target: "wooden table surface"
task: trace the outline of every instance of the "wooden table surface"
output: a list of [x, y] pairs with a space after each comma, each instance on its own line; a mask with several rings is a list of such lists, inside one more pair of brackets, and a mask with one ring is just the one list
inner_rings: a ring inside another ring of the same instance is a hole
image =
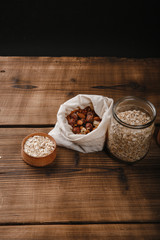
[[145, 239], [160, 239], [160, 148], [157, 144], [154, 135], [149, 153], [143, 160], [131, 165], [111, 159], [105, 151], [85, 154], [64, 148], [58, 146], [56, 161], [52, 164], [44, 168], [35, 168], [28, 165], [22, 160], [20, 152], [22, 139], [28, 134], [40, 131], [48, 133], [55, 125], [57, 112], [61, 104], [80, 93], [87, 94], [98, 94], [110, 97], [116, 100], [123, 96], [132, 95], [143, 97], [151, 101], [157, 109], [156, 127], [155, 136], [160, 124], [160, 59], [137, 59], [88, 57], [84, 58], [68, 57], [0, 57], [0, 239], [23, 239], [27, 240], [36, 239], [69, 239]]

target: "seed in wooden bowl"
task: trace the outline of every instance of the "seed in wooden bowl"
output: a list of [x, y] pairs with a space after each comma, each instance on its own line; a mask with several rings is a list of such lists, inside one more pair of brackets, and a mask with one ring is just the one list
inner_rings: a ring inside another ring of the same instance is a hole
[[28, 138], [24, 145], [24, 152], [28, 154], [29, 156], [36, 157], [44, 157], [48, 155], [55, 150], [55, 145], [53, 141], [51, 141], [48, 137], [37, 135], [35, 135], [29, 138]]

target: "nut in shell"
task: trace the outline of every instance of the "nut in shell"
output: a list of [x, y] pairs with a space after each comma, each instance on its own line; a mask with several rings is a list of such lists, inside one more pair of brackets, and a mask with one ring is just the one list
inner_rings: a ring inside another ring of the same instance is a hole
[[72, 132], [75, 134], [87, 134], [91, 132], [91, 131], [96, 129], [102, 120], [90, 106], [88, 106], [83, 109], [79, 108], [72, 111], [66, 118], [68, 122], [69, 125], [72, 126]]

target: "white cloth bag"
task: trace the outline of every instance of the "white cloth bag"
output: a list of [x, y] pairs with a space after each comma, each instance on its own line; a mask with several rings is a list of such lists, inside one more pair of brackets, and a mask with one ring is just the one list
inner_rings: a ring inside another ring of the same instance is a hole
[[[75, 150], [81, 152], [86, 153], [98, 151], [101, 151], [103, 148], [106, 136], [106, 132], [108, 127], [110, 123], [111, 114], [112, 114], [113, 99], [109, 98], [99, 95], [89, 95], [79, 94], [61, 105], [57, 114], [57, 121], [55, 126], [49, 133], [55, 140], [58, 146], [60, 146]], [[97, 128], [88, 134], [75, 134], [72, 132], [72, 128], [68, 123], [66, 118], [69, 113], [79, 107], [83, 109], [88, 106], [93, 106], [94, 110], [102, 120]]]

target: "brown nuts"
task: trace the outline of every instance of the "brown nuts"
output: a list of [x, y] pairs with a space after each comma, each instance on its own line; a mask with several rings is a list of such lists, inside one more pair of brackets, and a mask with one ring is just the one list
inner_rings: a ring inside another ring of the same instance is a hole
[[93, 120], [97, 121], [101, 121], [100, 117], [97, 116], [93, 118], [95, 119]]
[[86, 120], [86, 122], [88, 122], [92, 123], [93, 121], [93, 116], [91, 115], [87, 115]]
[[101, 121], [101, 119], [95, 112], [91, 107], [87, 106], [87, 107], [83, 109], [79, 108], [74, 110], [66, 117], [68, 121], [68, 124], [72, 126], [72, 129], [73, 133], [78, 134], [87, 134], [96, 129]]
[[74, 127], [72, 131], [74, 132], [72, 133], [79, 134], [80, 132], [80, 127], [76, 126], [78, 127]]
[[86, 123], [86, 129], [90, 131], [92, 131], [93, 127], [94, 126], [90, 123]]
[[81, 119], [85, 119], [85, 115], [82, 113], [77, 113], [78, 117]]
[[71, 114], [71, 118], [74, 118], [76, 121], [78, 118], [78, 116], [75, 112]]
[[77, 121], [77, 125], [81, 125], [79, 126], [83, 125], [84, 122], [82, 118], [81, 120], [79, 120]]
[[68, 122], [72, 127], [75, 125], [76, 121], [74, 118], [70, 118], [69, 117]]

